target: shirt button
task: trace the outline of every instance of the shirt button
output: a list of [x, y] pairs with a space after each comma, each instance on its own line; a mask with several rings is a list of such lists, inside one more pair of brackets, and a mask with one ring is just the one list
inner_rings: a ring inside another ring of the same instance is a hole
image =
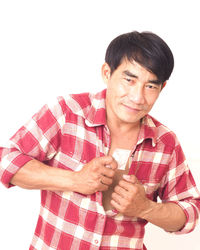
[[93, 241], [96, 243], [94, 244], [98, 244], [99, 241], [97, 240]]

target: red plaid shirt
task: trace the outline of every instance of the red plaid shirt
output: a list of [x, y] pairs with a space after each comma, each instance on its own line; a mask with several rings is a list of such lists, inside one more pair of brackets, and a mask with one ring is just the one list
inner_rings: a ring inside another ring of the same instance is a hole
[[[110, 144], [110, 135], [106, 124], [105, 101], [106, 90], [94, 95], [86, 93], [82, 94], [70, 95], [65, 98], [59, 97], [54, 105], [46, 105], [24, 126], [11, 138], [7, 148], [0, 148], [1, 167], [0, 176], [2, 183], [10, 188], [10, 179], [22, 166], [33, 158], [43, 162], [53, 167], [74, 171], [80, 170], [84, 164], [96, 157], [103, 156]], [[41, 208], [36, 229], [30, 249], [82, 249], [100, 249], [104, 250], [111, 249], [146, 249], [143, 243], [145, 220], [138, 218], [130, 218], [114, 212], [107, 216], [102, 205], [102, 193], [98, 192], [92, 195], [84, 195], [73, 192], [56, 192], [42, 190], [41, 195]], [[134, 174], [137, 170], [137, 177], [144, 185], [148, 198], [155, 201], [159, 198], [164, 202], [174, 202], [181, 206], [187, 217], [187, 221], [183, 229], [176, 233], [187, 233], [193, 230], [197, 222], [200, 206], [199, 194], [179, 143], [174, 133], [153, 118], [148, 115], [143, 120], [137, 145], [133, 152], [129, 174]]]

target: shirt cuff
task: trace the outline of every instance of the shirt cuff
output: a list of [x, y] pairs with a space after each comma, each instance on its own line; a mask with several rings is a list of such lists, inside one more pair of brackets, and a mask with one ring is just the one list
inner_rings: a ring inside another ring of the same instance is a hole
[[12, 178], [17, 172], [21, 167], [22, 167], [28, 162], [33, 159], [33, 158], [27, 155], [22, 154], [20, 153], [14, 158], [10, 161], [10, 158], [8, 161], [7, 157], [3, 158], [2, 161], [0, 173], [0, 178], [2, 183], [5, 187], [9, 188], [13, 186], [15, 186], [14, 185], [10, 183], [10, 182]]
[[181, 207], [186, 216], [186, 222], [184, 226], [178, 231], [174, 232], [170, 232], [170, 233], [177, 234], [186, 234], [192, 232], [197, 224], [198, 220], [198, 208], [196, 208], [196, 206], [189, 201], [169, 201], [175, 203]]

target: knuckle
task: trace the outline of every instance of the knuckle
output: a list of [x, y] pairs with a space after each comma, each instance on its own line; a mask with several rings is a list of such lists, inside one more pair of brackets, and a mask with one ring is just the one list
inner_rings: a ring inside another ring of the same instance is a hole
[[127, 200], [125, 203], [124, 201], [123, 207], [124, 211], [128, 208], [129, 204], [129, 202]]
[[108, 190], [108, 186], [107, 185], [103, 185], [103, 188], [102, 186], [101, 191], [107, 191]]
[[124, 213], [126, 212], [126, 207], [124, 206], [121, 207], [121, 212]]
[[112, 179], [108, 178], [105, 180], [105, 184], [106, 183], [109, 185], [113, 184], [112, 183]]
[[109, 173], [108, 171], [109, 177], [114, 177], [115, 172], [113, 171], [115, 170], [109, 169]]
[[118, 190], [118, 186], [115, 186], [113, 190], [114, 190], [113, 195], [115, 191], [116, 193]]
[[113, 179], [111, 177], [110, 179], [110, 184], [114, 183], [113, 182]]
[[111, 195], [111, 196], [114, 200], [116, 198], [116, 194], [113, 192]]
[[122, 180], [121, 181], [120, 179], [119, 184], [121, 187], [124, 183], [124, 181]]
[[127, 196], [127, 204], [125, 205], [127, 205], [133, 202], [134, 197], [132, 196]]

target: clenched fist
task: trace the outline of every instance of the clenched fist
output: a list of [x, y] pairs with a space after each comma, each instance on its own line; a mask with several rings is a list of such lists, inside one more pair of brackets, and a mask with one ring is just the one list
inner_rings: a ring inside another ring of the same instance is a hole
[[87, 195], [92, 194], [98, 191], [106, 191], [108, 188], [112, 183], [115, 172], [115, 170], [117, 167], [117, 163], [112, 156], [102, 156], [104, 157], [95, 158], [85, 165], [83, 167], [80, 171], [74, 173], [75, 186], [76, 185], [75, 191]]
[[112, 196], [111, 205], [117, 210], [121, 213], [127, 216], [134, 217], [140, 217], [149, 210], [151, 202], [147, 197], [143, 186], [134, 175], [124, 175], [123, 178], [115, 188], [113, 194], [112, 192]]

